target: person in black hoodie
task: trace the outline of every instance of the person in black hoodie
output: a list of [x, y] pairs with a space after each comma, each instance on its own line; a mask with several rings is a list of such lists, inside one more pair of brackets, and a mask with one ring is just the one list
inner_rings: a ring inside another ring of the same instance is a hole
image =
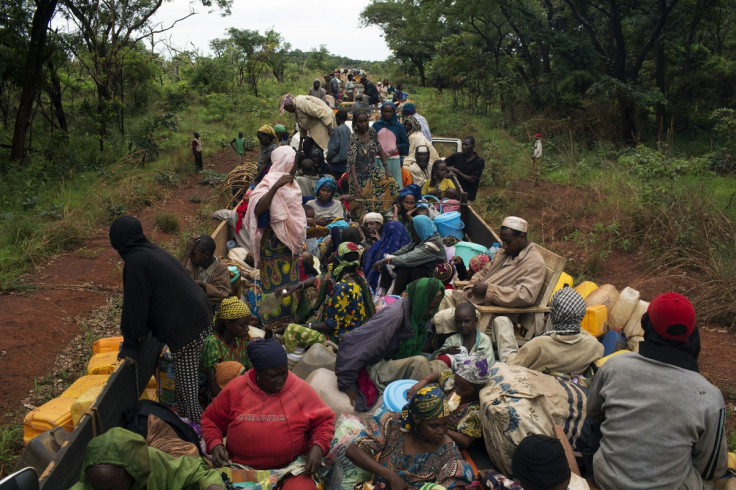
[[121, 320], [121, 331], [124, 339], [118, 357], [131, 366], [135, 364], [141, 344], [149, 331], [159, 340], [169, 346], [173, 357], [176, 385], [176, 396], [180, 414], [198, 423], [203, 412], [198, 400], [198, 373], [200, 352], [204, 339], [209, 333], [211, 321], [211, 312], [208, 298], [201, 288], [190, 278], [185, 269], [177, 259], [160, 247], [148, 241], [138, 220], [130, 216], [124, 216], [115, 220], [110, 228], [109, 236], [112, 247], [116, 249], [125, 263], [123, 271], [123, 306]]

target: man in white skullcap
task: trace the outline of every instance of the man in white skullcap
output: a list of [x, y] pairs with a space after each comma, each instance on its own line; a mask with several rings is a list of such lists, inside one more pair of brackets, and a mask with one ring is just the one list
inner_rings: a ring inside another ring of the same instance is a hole
[[[502, 249], [496, 253], [492, 261], [472, 277], [470, 284], [464, 289], [470, 300], [477, 305], [490, 305], [512, 307], [522, 307], [534, 305], [542, 288], [545, 276], [545, 262], [536, 245], [527, 240], [528, 223], [524, 219], [509, 215], [502, 222], [499, 236], [503, 245]], [[514, 334], [514, 326], [518, 321], [526, 330], [527, 341], [544, 330], [543, 314], [517, 314], [506, 316], [495, 316], [492, 321], [491, 336], [497, 343], [500, 362], [505, 362], [508, 355], [517, 350]]]

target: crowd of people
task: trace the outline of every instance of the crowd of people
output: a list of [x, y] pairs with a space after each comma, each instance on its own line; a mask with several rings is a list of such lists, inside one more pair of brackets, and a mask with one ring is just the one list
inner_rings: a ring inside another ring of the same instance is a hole
[[[476, 198], [484, 165], [471, 135], [462, 139], [462, 150], [442, 160], [434, 149], [428, 123], [403, 96], [403, 86], [384, 92], [389, 82], [373, 85], [365, 73], [338, 72], [315, 82], [307, 95], [284, 95], [279, 108], [295, 115], [297, 142], [267, 124], [258, 129], [257, 173], [246, 183], [234, 210], [219, 210], [214, 216], [229, 221], [233, 235], [228, 256], [239, 256], [246, 284], [234, 294], [228, 267], [215, 254], [215, 243], [206, 235], [190, 238], [180, 261], [146, 239], [139, 221], [129, 216], [118, 218], [110, 227], [110, 241], [125, 262], [121, 357], [132, 366], [148, 332], [168, 345], [174, 361], [178, 414], [200, 427], [207, 459], [183, 456], [176, 465], [123, 429], [110, 430], [89, 445], [79, 488], [98, 488], [127, 472], [129, 481], [197, 481], [201, 488], [219, 488], [210, 466], [277, 471], [282, 489], [345, 488], [348, 475], [361, 474], [380, 488], [459, 488], [478, 484], [490, 489], [588, 489], [588, 483], [572, 471], [562, 443], [577, 443], [589, 480], [601, 488], [709, 488], [726, 473], [725, 406], [720, 392], [696, 372], [700, 344], [694, 309], [685, 296], [670, 292], [654, 298], [641, 322], [646, 335], [638, 353], [618, 354], [597, 370], [587, 391], [587, 415], [579, 441], [561, 441], [552, 434], [530, 433], [518, 443], [511, 457], [511, 475], [499, 471], [500, 464], [477, 473], [463, 450], [481, 445], [486, 431], [482, 399], [500, 364], [538, 373], [555, 373], [567, 380], [590, 377], [590, 366], [603, 356], [603, 345], [580, 326], [587, 308], [579, 292], [563, 286], [551, 298], [548, 312], [481, 316], [478, 309], [489, 305], [513, 308], [535, 305], [542, 291], [547, 267], [538, 246], [529, 239], [529, 223], [520, 217], [506, 216], [498, 231], [502, 246], [466, 261], [453, 252], [458, 237], [440, 232], [434, 221], [465, 192], [471, 201]], [[295, 353], [326, 343], [335, 344], [334, 386], [314, 386], [289, 370]], [[372, 414], [362, 429], [339, 441], [335, 435], [337, 419], [330, 400], [343, 396], [354, 414]], [[388, 411], [378, 401], [390, 382], [415, 379], [401, 412]], [[365, 110], [350, 114], [345, 108], [333, 113], [334, 100], [357, 100], [359, 96], [380, 107], [380, 119], [371, 126]], [[133, 475], [128, 459], [150, 459], [147, 476]], [[126, 455], [112, 449], [125, 444], [140, 448]], [[241, 159], [241, 134], [232, 144]], [[328, 401], [316, 393], [333, 393]]]

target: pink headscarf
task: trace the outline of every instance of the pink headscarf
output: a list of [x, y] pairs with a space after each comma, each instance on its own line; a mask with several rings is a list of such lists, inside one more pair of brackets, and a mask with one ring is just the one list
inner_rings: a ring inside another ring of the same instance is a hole
[[281, 114], [283, 114], [285, 110], [285, 106], [288, 104], [289, 105], [293, 105], [295, 102], [295, 98], [290, 94], [286, 94], [280, 99], [279, 112]]
[[[274, 195], [269, 209], [270, 213], [270, 226], [279, 240], [283, 243], [296, 255], [303, 250], [306, 239], [306, 217], [302, 205], [302, 195], [298, 185], [295, 181], [279, 188]], [[263, 234], [263, 229], [258, 227], [258, 219], [254, 212], [258, 202], [275, 184], [280, 177], [290, 172], [295, 160], [295, 150], [289, 146], [282, 146], [273, 150], [271, 154], [272, 167], [270, 171], [255, 188], [251, 194], [244, 222], [251, 238], [251, 252], [254, 258], [255, 267], [259, 267], [260, 251], [260, 245]]]

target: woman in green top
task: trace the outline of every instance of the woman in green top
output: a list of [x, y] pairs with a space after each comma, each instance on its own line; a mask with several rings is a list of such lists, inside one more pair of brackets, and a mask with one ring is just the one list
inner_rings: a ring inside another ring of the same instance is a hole
[[217, 364], [226, 361], [237, 361], [247, 368], [250, 367], [246, 347], [250, 339], [249, 334], [249, 325], [255, 321], [255, 317], [251, 313], [247, 305], [234, 296], [224, 299], [214, 319], [215, 333], [210, 335], [205, 339], [201, 354], [201, 365], [206, 375], [207, 385], [211, 396], [214, 397], [221, 391], [216, 382], [215, 373]]

